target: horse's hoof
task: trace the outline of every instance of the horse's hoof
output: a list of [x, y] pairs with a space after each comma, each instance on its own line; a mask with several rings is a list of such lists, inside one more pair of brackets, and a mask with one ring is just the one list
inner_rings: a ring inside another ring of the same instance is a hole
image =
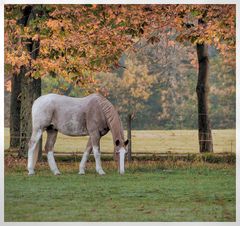
[[99, 175], [105, 175], [106, 173], [102, 170], [100, 170], [98, 171]]
[[81, 175], [85, 175], [85, 172], [80, 170], [78, 174]]
[[29, 170], [28, 175], [29, 176], [33, 176], [35, 174], [34, 170]]
[[59, 172], [55, 172], [54, 175], [57, 176], [62, 174], [58, 171]]
[[28, 173], [28, 176], [34, 176], [36, 174], [34, 173]]

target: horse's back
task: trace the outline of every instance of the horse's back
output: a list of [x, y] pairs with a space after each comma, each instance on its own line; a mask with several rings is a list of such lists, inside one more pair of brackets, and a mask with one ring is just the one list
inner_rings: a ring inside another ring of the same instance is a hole
[[35, 100], [32, 110], [33, 120], [33, 125], [43, 128], [43, 129], [47, 127], [51, 124], [57, 129], [64, 134], [69, 135], [87, 135], [89, 130], [92, 131], [97, 129], [101, 127], [106, 127], [105, 118], [98, 103], [100, 98], [105, 98], [98, 94], [92, 94], [88, 96], [81, 98], [77, 98], [71, 97], [55, 94], [48, 94], [42, 96]]
[[33, 104], [33, 108], [35, 108], [39, 105], [47, 104], [48, 103], [54, 99], [59, 96], [59, 95], [51, 93], [52, 94], [49, 94], [43, 95], [39, 97], [35, 100]]

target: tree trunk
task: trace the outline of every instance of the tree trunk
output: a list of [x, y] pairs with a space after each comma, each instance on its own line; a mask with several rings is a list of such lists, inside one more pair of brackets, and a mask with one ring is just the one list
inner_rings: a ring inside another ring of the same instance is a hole
[[[36, 79], [31, 77], [31, 73], [28, 75], [25, 74], [31, 70], [31, 60], [29, 65], [23, 67], [24, 72], [22, 77], [21, 84], [21, 100], [20, 123], [20, 144], [19, 157], [27, 157], [28, 143], [31, 135], [32, 129], [32, 120], [31, 111], [34, 100], [41, 96], [41, 79]], [[36, 18], [36, 13], [33, 6], [29, 5], [23, 9], [23, 16], [18, 22], [20, 25], [27, 26], [30, 20]], [[26, 45], [32, 60], [35, 60], [39, 54], [40, 40], [33, 40], [29, 38]], [[41, 159], [42, 153], [42, 138], [39, 142], [39, 159]], [[36, 27], [35, 30], [39, 32], [39, 28]]]
[[129, 142], [128, 143], [128, 162], [131, 162], [132, 160], [132, 144], [131, 139], [132, 141], [131, 137], [132, 138], [131, 134], [132, 126], [132, 114], [128, 114], [127, 119], [127, 138]]
[[[20, 141], [20, 145], [19, 156], [22, 157], [22, 156], [27, 157], [28, 143], [31, 136], [32, 128], [32, 117], [31, 113], [32, 105], [35, 99], [37, 99], [41, 94], [41, 79], [35, 79], [30, 76], [24, 76], [22, 79], [21, 88], [22, 86], [21, 99], [21, 111], [20, 116], [21, 114], [20, 122], [21, 128]], [[40, 144], [39, 148], [41, 152], [41, 142], [40, 140]]]
[[210, 122], [208, 114], [208, 87], [209, 67], [208, 46], [204, 43], [202, 44], [197, 44], [197, 52], [199, 67], [198, 77], [198, 81], [196, 89], [198, 100], [198, 115], [199, 137], [199, 147], [200, 152], [213, 152], [213, 146], [211, 130]]
[[10, 113], [10, 149], [18, 149], [20, 144], [20, 118], [21, 100], [21, 71], [19, 75], [13, 75], [11, 81], [11, 94]]

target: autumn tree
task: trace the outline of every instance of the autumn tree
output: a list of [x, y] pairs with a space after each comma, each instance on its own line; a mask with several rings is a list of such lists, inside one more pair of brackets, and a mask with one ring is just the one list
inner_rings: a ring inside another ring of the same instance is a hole
[[[91, 75], [86, 76], [86, 72], [91, 71], [95, 72], [100, 71], [107, 71], [113, 67], [118, 67], [118, 60], [122, 53], [134, 42], [133, 38], [142, 33], [144, 24], [139, 24], [136, 18], [132, 21], [132, 11], [136, 6], [123, 7], [119, 5], [81, 5], [77, 7], [74, 5], [33, 5], [9, 5], [5, 7], [5, 63], [12, 72], [16, 72], [24, 74], [24, 79], [28, 76], [35, 81], [33, 78], [40, 78], [50, 73], [58, 76], [62, 76], [67, 81], [82, 86], [87, 86], [93, 84]], [[33, 101], [27, 101], [28, 105], [24, 110], [21, 106], [22, 117], [20, 121], [30, 116], [30, 107]], [[22, 126], [24, 135], [20, 140], [26, 140], [31, 132], [30, 126]], [[22, 89], [31, 90], [35, 86], [28, 87], [30, 83], [24, 83]], [[42, 44], [37, 46], [36, 51], [32, 48], [36, 40]], [[32, 60], [32, 52], [37, 53], [38, 57]], [[29, 97], [34, 97], [34, 95], [26, 95], [21, 99], [26, 99]], [[22, 142], [24, 149], [26, 153], [26, 142]], [[38, 13], [32, 14], [35, 10], [41, 9]], [[22, 121], [22, 125], [27, 125], [26, 121]], [[18, 19], [22, 12], [23, 16]], [[30, 24], [28, 19], [32, 19]], [[28, 66], [26, 71], [26, 64]]]
[[[16, 74], [13, 76], [11, 81], [12, 85], [11, 106], [10, 135], [10, 148], [20, 147], [19, 152], [19, 157], [25, 156], [28, 146], [28, 140], [31, 134], [31, 120], [28, 119], [31, 118], [31, 107], [34, 100], [41, 95], [41, 79], [36, 79], [31, 75], [32, 71], [31, 65], [33, 61], [37, 58], [39, 52], [40, 42], [37, 34], [39, 30], [36, 24], [32, 27], [36, 31], [36, 35], [33, 37], [25, 36], [19, 37], [19, 39], [15, 36], [15, 32], [14, 30], [12, 36], [7, 36], [11, 38], [12, 48], [16, 47], [18, 56], [21, 63], [19, 70], [12, 72]], [[31, 22], [36, 19], [37, 15], [42, 12], [38, 7], [29, 6], [31, 5], [23, 7], [20, 11], [20, 7], [15, 7], [19, 19], [15, 21], [20, 33], [25, 30], [28, 30], [28, 27]], [[11, 12], [11, 8], [6, 7], [7, 16], [10, 9]], [[15, 59], [10, 56], [9, 60], [13, 60], [13, 64]], [[25, 55], [25, 59], [22, 58], [21, 55]], [[10, 51], [6, 53], [11, 55]], [[17, 62], [14, 63], [18, 64]]]
[[[86, 72], [92, 70], [103, 70], [109, 62], [116, 60], [120, 53], [119, 48], [112, 48], [120, 39], [115, 30], [107, 29], [113, 25], [106, 23], [103, 7], [96, 9], [95, 7], [83, 6], [78, 7], [72, 6], [66, 6], [18, 5], [6, 5], [5, 10], [5, 64], [8, 69], [8, 73], [15, 74], [12, 78], [12, 86], [13, 86], [11, 111], [13, 120], [11, 120], [11, 132], [10, 136], [15, 146], [20, 145], [19, 157], [25, 155], [27, 148], [27, 142], [31, 133], [31, 108], [33, 101], [41, 94], [41, 77], [49, 74], [53, 74], [63, 77], [67, 81], [82, 86], [88, 85], [92, 83], [91, 76], [86, 76]], [[99, 36], [103, 38], [102, 43], [98, 43], [95, 35], [97, 31]], [[103, 41], [106, 37], [110, 37], [107, 41]], [[21, 98], [21, 101], [15, 102]], [[15, 140], [20, 138], [19, 142]], [[21, 103], [21, 107], [17, 106]]]
[[[215, 45], [226, 58], [226, 63], [235, 64], [235, 60], [234, 56], [235, 52], [235, 5], [178, 5], [171, 8], [173, 6], [166, 6], [166, 10], [164, 10], [166, 18], [165, 25], [169, 26], [177, 30], [178, 34], [176, 40], [183, 42], [188, 41], [196, 46], [198, 61], [198, 81], [196, 89], [198, 100], [198, 116], [199, 138], [199, 146], [200, 152], [209, 152], [213, 151], [213, 147], [211, 129], [208, 110], [208, 94], [209, 64], [208, 45]], [[148, 40], [158, 40], [158, 36], [153, 36]]]
[[[182, 7], [178, 6], [176, 10], [180, 16], [180, 17], [175, 18], [178, 30], [181, 32], [177, 39], [181, 41], [188, 39], [196, 46], [198, 61], [198, 80], [196, 90], [198, 98], [198, 116], [199, 138], [199, 144], [200, 152], [213, 152], [213, 146], [210, 121], [208, 110], [208, 94], [209, 86], [208, 88], [209, 72], [209, 62], [208, 45], [213, 44], [226, 55], [234, 53], [235, 47], [235, 7], [232, 5], [225, 5], [224, 7], [219, 5], [200, 5], [198, 6]], [[227, 44], [228, 48], [225, 48]]]

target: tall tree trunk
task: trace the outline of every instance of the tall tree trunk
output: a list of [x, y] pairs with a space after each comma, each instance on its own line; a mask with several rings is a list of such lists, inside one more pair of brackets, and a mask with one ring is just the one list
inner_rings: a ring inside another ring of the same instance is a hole
[[196, 89], [198, 100], [198, 116], [199, 138], [199, 148], [200, 152], [213, 152], [213, 146], [211, 130], [210, 122], [208, 114], [208, 93], [209, 89], [208, 87], [209, 67], [208, 46], [204, 43], [202, 44], [197, 44], [197, 52], [199, 67], [198, 77], [198, 81]]
[[[35, 79], [30, 76], [25, 75], [22, 79], [22, 83], [21, 84], [22, 88], [21, 103], [21, 114], [20, 122], [21, 128], [20, 141], [20, 145], [19, 156], [22, 156], [27, 157], [28, 143], [31, 135], [32, 129], [32, 117], [31, 113], [32, 105], [35, 99], [37, 99], [41, 94], [41, 79]], [[39, 147], [39, 151], [41, 151], [41, 147]]]
[[[20, 127], [21, 131], [20, 136], [20, 145], [19, 156], [27, 157], [28, 143], [31, 135], [32, 129], [32, 120], [31, 111], [34, 100], [41, 96], [41, 78], [37, 79], [33, 78], [29, 72], [31, 69], [31, 61], [30, 64], [23, 67], [24, 72], [24, 76], [22, 77], [21, 84], [21, 100], [20, 123]], [[36, 13], [33, 6], [27, 5], [23, 10], [23, 16], [18, 22], [20, 25], [27, 26], [30, 20], [36, 18]], [[38, 56], [40, 44], [40, 40], [32, 40], [30, 37], [27, 41], [26, 46], [28, 50], [32, 60], [35, 60]], [[42, 152], [42, 138], [39, 142], [39, 158], [41, 158]], [[35, 30], [38, 32], [39, 30], [36, 26]]]
[[18, 149], [20, 144], [20, 118], [21, 100], [21, 69], [19, 75], [13, 75], [11, 81], [11, 93], [10, 112], [10, 149]]
[[131, 131], [132, 129], [132, 114], [128, 114], [127, 119], [127, 138], [129, 142], [128, 143], [128, 162], [131, 162], [132, 160], [132, 141], [131, 143], [132, 139]]

